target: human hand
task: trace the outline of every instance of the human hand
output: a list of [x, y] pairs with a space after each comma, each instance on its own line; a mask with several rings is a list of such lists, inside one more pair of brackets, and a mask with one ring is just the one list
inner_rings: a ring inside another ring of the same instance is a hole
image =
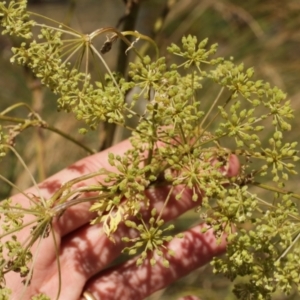
[[[224, 253], [226, 246], [225, 238], [218, 245], [211, 230], [201, 234], [201, 227], [206, 225], [199, 225], [186, 231], [181, 239], [175, 238], [167, 246], [175, 252], [175, 256], [169, 256], [170, 267], [166, 268], [158, 261], [155, 266], [150, 266], [150, 257], [140, 266], [136, 266], [136, 259], [134, 258], [122, 264], [109, 269], [107, 268], [120, 254], [125, 245], [120, 238], [132, 234], [132, 230], [122, 224], [114, 235], [114, 243], [101, 231], [101, 224], [91, 226], [89, 222], [95, 215], [89, 211], [90, 203], [84, 202], [68, 208], [60, 218], [54, 219], [52, 227], [56, 241], [56, 246], [51, 235], [41, 241], [39, 248], [35, 245], [32, 250], [34, 257], [34, 269], [30, 285], [25, 289], [18, 274], [11, 272], [6, 277], [7, 286], [13, 291], [13, 299], [30, 299], [34, 295], [44, 293], [52, 299], [56, 299], [61, 279], [61, 287], [59, 299], [74, 300], [82, 299], [84, 291], [87, 299], [132, 299], [142, 299], [165, 287], [174, 281], [208, 262], [215, 256]], [[131, 147], [129, 141], [125, 141], [100, 153], [87, 157], [46, 180], [39, 187], [41, 195], [47, 200], [62, 184], [74, 178], [103, 168], [112, 169], [107, 160], [108, 153], [121, 154]], [[192, 191], [186, 189], [180, 201], [175, 200], [176, 189], [173, 196], [164, 210], [162, 216], [165, 221], [175, 219], [184, 212], [200, 204], [191, 200]], [[169, 187], [157, 187], [146, 192], [152, 206], [160, 210], [169, 191]], [[227, 176], [233, 176], [237, 174], [239, 167], [239, 162], [235, 156], [231, 156]], [[20, 194], [13, 197], [13, 201], [29, 207], [29, 201], [24, 195]], [[22, 237], [26, 238], [29, 234], [30, 228], [26, 227], [22, 231]], [[59, 248], [60, 274], [57, 262], [56, 247]], [[32, 188], [25, 192], [31, 194], [37, 194], [36, 188]], [[95, 180], [90, 180], [85, 184], [91, 184], [99, 182]]]

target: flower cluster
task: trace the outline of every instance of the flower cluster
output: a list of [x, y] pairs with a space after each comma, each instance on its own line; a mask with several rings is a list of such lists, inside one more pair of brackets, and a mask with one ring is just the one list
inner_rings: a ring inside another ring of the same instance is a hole
[[[288, 294], [295, 286], [300, 291], [299, 276], [299, 249], [300, 226], [299, 212], [295, 202], [300, 196], [285, 189], [285, 183], [296, 171], [295, 163], [299, 160], [296, 142], [285, 142], [286, 133], [291, 129], [290, 120], [294, 117], [291, 105], [282, 91], [261, 80], [254, 80], [253, 68], [245, 69], [243, 64], [237, 65], [231, 60], [213, 57], [217, 49], [217, 45], [208, 46], [208, 39], [198, 42], [197, 38], [192, 36], [183, 37], [181, 46], [173, 44], [167, 49], [175, 60], [167, 61], [165, 57], [151, 58], [145, 55], [129, 65], [128, 76], [120, 76], [108, 70], [102, 82], [95, 81], [87, 67], [83, 73], [79, 66], [70, 59], [74, 53], [69, 50], [62, 34], [69, 33], [82, 51], [91, 50], [105, 64], [101, 54], [96, 51], [91, 42], [92, 35], [83, 35], [66, 29], [50, 27], [30, 21], [25, 9], [25, 1], [11, 1], [8, 6], [0, 2], [0, 21], [5, 33], [31, 39], [31, 27], [35, 25], [41, 28], [38, 36], [31, 41], [14, 48], [11, 61], [30, 68], [40, 81], [58, 95], [58, 109], [73, 113], [78, 120], [83, 120], [89, 128], [95, 130], [102, 121], [123, 126], [132, 130], [131, 143], [133, 148], [122, 155], [108, 154], [110, 166], [116, 171], [101, 170], [93, 176], [103, 175], [100, 182], [83, 190], [72, 190], [71, 185], [87, 178], [77, 178], [63, 186], [53, 195], [51, 207], [44, 206], [40, 214], [36, 206], [37, 224], [33, 229], [34, 239], [47, 236], [52, 217], [63, 213], [67, 206], [75, 203], [87, 191], [97, 192], [90, 209], [98, 214], [91, 224], [102, 223], [105, 233], [113, 240], [115, 231], [122, 225], [133, 229], [135, 235], [122, 238], [129, 245], [123, 249], [131, 255], [140, 255], [136, 263], [141, 264], [150, 254], [152, 265], [159, 259], [168, 267], [168, 257], [173, 254], [167, 249], [167, 243], [176, 235], [172, 233], [174, 223], [166, 227], [162, 211], [151, 210], [150, 217], [145, 217], [143, 211], [151, 207], [146, 191], [156, 186], [168, 186], [172, 192], [176, 191], [175, 199], [180, 202], [185, 190], [192, 190], [192, 200], [198, 203], [201, 218], [208, 225], [204, 231], [212, 228], [218, 238], [226, 233], [228, 244], [226, 257], [215, 259], [213, 263], [216, 272], [222, 273], [233, 281], [241, 275], [247, 282], [236, 286], [234, 292], [241, 299], [269, 299], [277, 288]], [[13, 268], [23, 276], [28, 275], [27, 265], [31, 258], [29, 252], [21, 252], [17, 241], [13, 235], [11, 241], [5, 245], [14, 261]], [[10, 201], [1, 203], [0, 210], [4, 217], [4, 233], [22, 228], [22, 209], [17, 207], [10, 209]], [[233, 178], [227, 178], [228, 161], [233, 154], [238, 156], [242, 166], [239, 175]], [[0, 126], [0, 157], [5, 154], [8, 137]], [[127, 118], [134, 118], [139, 122], [135, 128], [130, 128], [126, 122]], [[138, 114], [133, 107], [140, 100], [145, 110]], [[171, 192], [165, 197], [164, 209], [170, 200]], [[114, 30], [114, 39], [123, 35]], [[62, 202], [55, 207], [60, 196]]]

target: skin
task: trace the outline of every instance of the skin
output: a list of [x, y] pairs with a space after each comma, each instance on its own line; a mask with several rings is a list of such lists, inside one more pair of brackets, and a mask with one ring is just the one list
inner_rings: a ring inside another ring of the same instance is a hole
[[[121, 240], [122, 236], [134, 236], [134, 231], [122, 225], [114, 235], [114, 243], [101, 231], [102, 225], [89, 225], [89, 222], [95, 215], [89, 211], [90, 203], [81, 203], [70, 208], [58, 219], [53, 221], [53, 229], [59, 251], [59, 255], [61, 270], [61, 290], [59, 299], [77, 300], [82, 299], [83, 292], [93, 295], [94, 299], [108, 300], [119, 299], [126, 299], [137, 300], [142, 299], [209, 262], [215, 256], [224, 253], [226, 246], [225, 238], [220, 244], [216, 243], [213, 233], [209, 231], [204, 234], [200, 232], [202, 225], [198, 225], [186, 231], [181, 239], [176, 238], [169, 243], [168, 247], [175, 251], [175, 256], [169, 256], [170, 268], [164, 268], [159, 260], [155, 267], [150, 267], [149, 261], [151, 257], [147, 258], [143, 265], [137, 267], [134, 258], [112, 268], [107, 268], [112, 261], [119, 256], [125, 244]], [[34, 245], [32, 254], [36, 253], [36, 260], [31, 284], [25, 289], [18, 275], [10, 272], [6, 277], [7, 286], [12, 289], [13, 293], [11, 299], [28, 299], [39, 293], [45, 293], [52, 299], [56, 299], [59, 283], [58, 269], [55, 248], [52, 234], [47, 238], [43, 239], [39, 246]], [[108, 153], [121, 154], [131, 147], [129, 141], [124, 141], [115, 146], [100, 153], [85, 158], [58, 173], [39, 185], [42, 196], [46, 199], [65, 182], [81, 175], [96, 171], [102, 167], [113, 170], [107, 160]], [[201, 203], [191, 201], [191, 191], [186, 188], [180, 201], [175, 201], [176, 188], [162, 216], [166, 221], [175, 219], [183, 213]], [[151, 200], [151, 205], [159, 211], [169, 190], [168, 186], [147, 190], [147, 197]], [[233, 176], [237, 174], [239, 169], [239, 162], [235, 156], [231, 156], [226, 176]], [[19, 194], [13, 197], [13, 201], [28, 207], [30, 203], [24, 195]], [[21, 233], [20, 238], [28, 236], [30, 228], [24, 228]], [[91, 179], [84, 184], [94, 184], [99, 182], [102, 178]], [[36, 188], [30, 188], [26, 193], [38, 195]], [[147, 219], [150, 209], [143, 211], [143, 217]], [[198, 299], [192, 295], [180, 299]]]

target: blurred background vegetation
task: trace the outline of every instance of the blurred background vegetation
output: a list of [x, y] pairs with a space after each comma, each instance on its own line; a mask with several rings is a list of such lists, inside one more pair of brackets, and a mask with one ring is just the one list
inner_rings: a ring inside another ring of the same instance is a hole
[[[294, 0], [252, 0], [246, 1], [232, 0], [99, 0], [31, 0], [29, 4], [29, 10], [42, 14], [65, 23], [84, 33], [89, 33], [98, 28], [110, 26], [135, 30], [150, 36], [157, 42], [162, 55], [168, 56], [165, 48], [172, 43], [179, 44], [183, 35], [188, 34], [196, 35], [200, 41], [208, 36], [210, 43], [219, 43], [218, 55], [227, 58], [233, 56], [236, 63], [244, 63], [247, 68], [254, 66], [256, 73], [255, 78], [264, 80], [283, 89], [291, 100], [296, 116], [292, 130], [288, 135], [289, 141], [299, 141], [300, 107], [300, 0]], [[48, 123], [68, 133], [95, 150], [102, 149], [123, 138], [127, 134], [104, 124], [98, 130], [83, 136], [78, 134], [78, 130], [81, 126], [72, 115], [56, 112], [55, 96], [49, 91], [42, 88], [38, 81], [25, 69], [9, 63], [11, 47], [19, 41], [0, 35], [0, 111], [17, 102], [26, 102]], [[36, 178], [40, 181], [87, 154], [84, 150], [78, 148], [58, 135], [36, 128], [27, 130], [17, 138], [17, 149]], [[206, 266], [162, 291], [158, 292], [148, 299], [162, 299], [167, 300], [190, 294], [198, 295], [202, 300], [223, 299], [229, 300], [234, 298], [231, 292], [232, 284], [221, 276], [212, 275], [211, 266]], [[9, 158], [0, 163], [0, 172], [22, 189], [32, 185], [27, 174], [11, 154]], [[111, 69], [125, 74], [127, 61], [135, 58], [130, 54], [125, 56], [126, 47], [116, 44], [110, 52], [104, 56]], [[0, 198], [4, 198], [14, 191], [8, 186], [0, 182]], [[25, 118], [29, 113], [23, 107], [9, 114], [16, 117]], [[299, 295], [292, 294], [288, 296], [274, 295], [274, 300], [299, 299]], [[299, 177], [292, 179], [289, 188], [299, 192]], [[151, 49], [144, 48], [142, 43], [137, 45], [146, 54], [152, 55]], [[191, 214], [182, 218], [184, 222], [192, 222]], [[97, 42], [96, 46], [101, 47], [105, 37]]]

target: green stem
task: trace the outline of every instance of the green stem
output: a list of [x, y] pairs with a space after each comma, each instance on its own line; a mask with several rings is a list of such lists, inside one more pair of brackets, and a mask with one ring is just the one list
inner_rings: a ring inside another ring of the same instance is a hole
[[58, 129], [54, 127], [47, 124], [48, 125], [42, 127], [44, 128], [51, 131], [56, 133], [68, 140], [72, 142], [86, 151], [90, 154], [95, 154], [96, 152], [97, 151], [93, 150], [90, 148], [81, 143], [69, 135]]
[[21, 123], [23, 124], [28, 123], [27, 129], [30, 126], [40, 126], [40, 127], [48, 130], [58, 134], [68, 140], [72, 142], [86, 151], [90, 154], [92, 154], [96, 153], [96, 151], [91, 149], [78, 141], [69, 135], [58, 129], [39, 120], [32, 120], [30, 123], [30, 120], [23, 119], [19, 118], [4, 116], [5, 115], [0, 115], [0, 120], [7, 121], [15, 123]]
[[[121, 24], [119, 23], [121, 26], [123, 31], [122, 34], [124, 38], [126, 34], [126, 33], [131, 30], [136, 28], [136, 23], [140, 9], [140, 5], [141, 5], [140, 1], [126, 1], [131, 3], [129, 8], [127, 2], [127, 11], [122, 19], [122, 20]], [[125, 79], [125, 73], [128, 66], [128, 57], [126, 54], [127, 49], [129, 49], [128, 47], [126, 50], [126, 46], [123, 42], [119, 45], [117, 61], [116, 68], [117, 66], [117, 72], [120, 72], [124, 77]], [[129, 47], [133, 46], [132, 45], [131, 42], [131, 37], [129, 37], [128, 40], [130, 44]], [[129, 45], [126, 42], [127, 46]]]
[[251, 183], [255, 186], [262, 188], [266, 190], [267, 190], [275, 192], [282, 194], [287, 194], [296, 199], [300, 200], [300, 195], [277, 187], [273, 187], [268, 185], [257, 182], [256, 182]]
[[80, 50], [82, 46], [82, 41], [78, 41], [75, 43], [74, 41], [74, 46], [71, 47], [73, 48], [69, 48], [64, 54], [64, 55], [69, 54], [69, 55], [64, 61], [62, 65], [65, 65], [73, 56], [74, 55], [79, 51], [77, 50]]
[[[152, 126], [153, 136], [154, 138], [157, 137], [157, 132], [155, 126], [155, 118], [157, 110], [158, 105], [156, 102], [154, 105], [154, 109], [152, 117]], [[150, 165], [153, 157], [154, 147], [154, 141], [151, 135], [151, 148], [148, 153], [146, 165]], [[149, 88], [149, 92], [150, 94], [150, 90]]]
[[298, 241], [300, 237], [300, 233], [299, 232], [295, 238], [294, 238], [292, 242], [286, 250], [280, 255], [276, 261], [277, 262], [287, 254], [290, 250]]
[[162, 216], [162, 214], [168, 203], [174, 190], [174, 186], [173, 185], [170, 189], [165, 201], [164, 202], [162, 209], [161, 209], [156, 221], [157, 224], [159, 220], [160, 220]]
[[43, 24], [40, 24], [36, 23], [35, 26], [41, 27], [43, 28], [47, 28], [57, 31], [67, 34], [69, 34], [73, 36], [80, 37], [83, 35], [81, 34], [77, 33], [79, 34], [70, 31], [64, 30], [60, 28], [55, 27]]
[[[220, 113], [220, 111], [218, 111], [215, 115], [202, 130], [200, 134], [195, 140], [193, 144], [193, 146], [198, 142], [206, 131], [209, 126], [213, 123]], [[223, 88], [222, 88], [219, 93], [217, 97], [206, 115], [202, 121], [199, 127], [201, 131], [201, 128], [204, 123], [204, 121], [206, 121], [208, 114], [211, 113], [211, 112], [213, 108], [219, 100], [219, 99], [223, 92]], [[226, 106], [229, 102], [231, 100], [232, 94], [227, 98], [227, 99], [223, 105], [223, 108], [226, 107]], [[218, 137], [214, 139], [217, 140], [218, 140], [222, 137]]]
[[31, 107], [27, 104], [23, 102], [18, 102], [20, 103], [17, 103], [13, 105], [10, 106], [0, 113], [0, 117], [2, 115], [4, 115], [21, 106], [25, 106], [31, 113], [35, 113], [34, 112]]
[[[61, 198], [64, 193], [66, 193], [67, 189], [71, 188], [73, 186], [78, 183], [98, 176], [107, 174], [107, 171], [103, 169], [96, 172], [91, 173], [83, 175], [84, 176], [77, 177], [67, 182], [58, 190], [54, 193], [49, 201], [51, 203], [55, 203], [57, 199]], [[72, 193], [68, 193], [68, 195], [64, 195], [64, 199], [68, 199], [70, 196], [74, 194], [74, 192], [70, 192]], [[93, 191], [92, 189], [93, 187], [88, 188], [90, 189], [85, 190], [86, 192]], [[75, 193], [78, 193], [78, 190], [76, 190]], [[64, 201], [60, 201], [59, 203], [63, 202]]]
[[[36, 223], [36, 219], [34, 219], [34, 220], [20, 226], [21, 227], [14, 228], [11, 230], [7, 231], [4, 233], [0, 235], [0, 240], [9, 235], [11, 236], [12, 234], [16, 232], [20, 232], [23, 229], [35, 223]], [[6, 211], [1, 211], [1, 215], [6, 213]], [[9, 213], [8, 211], [7, 213]]]
[[181, 124], [179, 124], [179, 127], [181, 138], [184, 144], [187, 144], [187, 142], [184, 131]]
[[59, 26], [63, 26], [65, 28], [69, 30], [70, 31], [66, 31], [62, 30], [59, 28], [37, 23], [34, 25], [38, 26], [51, 28], [57, 31], [65, 32], [65, 33], [73, 35], [78, 37], [83, 35], [81, 33], [66, 25], [60, 22], [56, 21], [55, 20], [40, 14], [33, 12], [28, 11], [28, 14], [39, 17], [45, 20], [47, 20], [59, 25]]
[[9, 185], [13, 188], [15, 189], [26, 198], [30, 200], [31, 201], [33, 201], [36, 205], [37, 203], [31, 198], [22, 190], [16, 185], [12, 182], [6, 178], [2, 175], [0, 173], [0, 179], [7, 183]]
[[52, 236], [54, 245], [55, 247], [55, 252], [57, 264], [58, 274], [58, 289], [56, 299], [57, 300], [59, 299], [61, 292], [62, 285], [61, 268], [61, 264], [59, 254], [60, 256], [60, 248], [57, 241], [54, 229], [53, 230], [53, 225], [54, 224], [50, 223]]
[[[203, 130], [205, 131], [209, 126], [213, 123], [220, 113], [220, 112], [219, 110], [206, 126]], [[232, 98], [232, 93], [227, 99], [223, 105], [222, 107], [225, 108]], [[216, 100], [218, 101], [218, 98], [221, 94], [222, 91], [223, 93], [222, 88]]]
[[[224, 87], [222, 87], [219, 93], [213, 103], [210, 107], [206, 114], [205, 115], [201, 123], [200, 124], [200, 128], [202, 128], [204, 123], [207, 119], [209, 115], [219, 100], [224, 90]], [[210, 121], [207, 127], [206, 125], [206, 129], [211, 123]], [[215, 119], [216, 115], [215, 117], [212, 119]]]
[[[31, 284], [30, 283], [34, 269], [35, 264], [38, 258], [42, 243], [42, 238], [40, 238], [40, 239], [37, 246], [35, 254], [32, 261], [29, 273], [27, 274], [22, 293], [20, 299], [24, 299], [24, 296], [26, 292], [27, 287]], [[26, 253], [32, 246], [35, 242], [34, 240], [33, 243], [33, 244], [28, 243], [30, 244], [27, 246], [26, 247], [24, 253]], [[43, 232], [41, 236], [45, 236], [44, 235], [46, 228], [45, 226]], [[33, 237], [32, 241], [34, 239]]]
[[141, 56], [137, 50], [133, 47], [132, 46], [132, 44], [123, 34], [113, 27], [104, 27], [106, 28], [101, 28], [95, 31], [88, 35], [91, 41], [96, 37], [104, 33], [111, 32], [112, 32], [118, 36], [118, 38], [119, 38], [124, 41], [125, 44], [130, 48], [131, 48], [131, 46], [134, 52], [135, 52], [138, 57], [142, 60], [143, 57]]
[[57, 205], [54, 207], [53, 207], [52, 211], [55, 215], [59, 215], [68, 208], [81, 203], [95, 201], [93, 200], [98, 200], [107, 199], [108, 195], [107, 193], [105, 194], [92, 196], [90, 197], [79, 198], [75, 198], [69, 201], [66, 201]]
[[157, 45], [154, 40], [147, 36], [140, 33], [136, 31], [124, 31], [123, 30], [122, 35], [126, 36], [127, 35], [131, 35], [136, 37], [136, 38], [145, 40], [151, 44], [154, 47], [156, 55], [156, 59], [160, 58], [159, 57], [159, 50], [157, 46]]
[[122, 98], [123, 94], [115, 78], [107, 64], [101, 55], [93, 45], [91, 43], [90, 47], [98, 57], [101, 61], [105, 67], [114, 84], [118, 90], [119, 93]]
[[[23, 159], [17, 151], [16, 149], [11, 146], [6, 146], [12, 151], [19, 161], [27, 173], [32, 182], [38, 193], [38, 195], [40, 199], [43, 204], [44, 207], [45, 205], [45, 201], [39, 189], [36, 181], [34, 177], [28, 168], [26, 164]], [[34, 201], [33, 199], [29, 198], [29, 199]]]

